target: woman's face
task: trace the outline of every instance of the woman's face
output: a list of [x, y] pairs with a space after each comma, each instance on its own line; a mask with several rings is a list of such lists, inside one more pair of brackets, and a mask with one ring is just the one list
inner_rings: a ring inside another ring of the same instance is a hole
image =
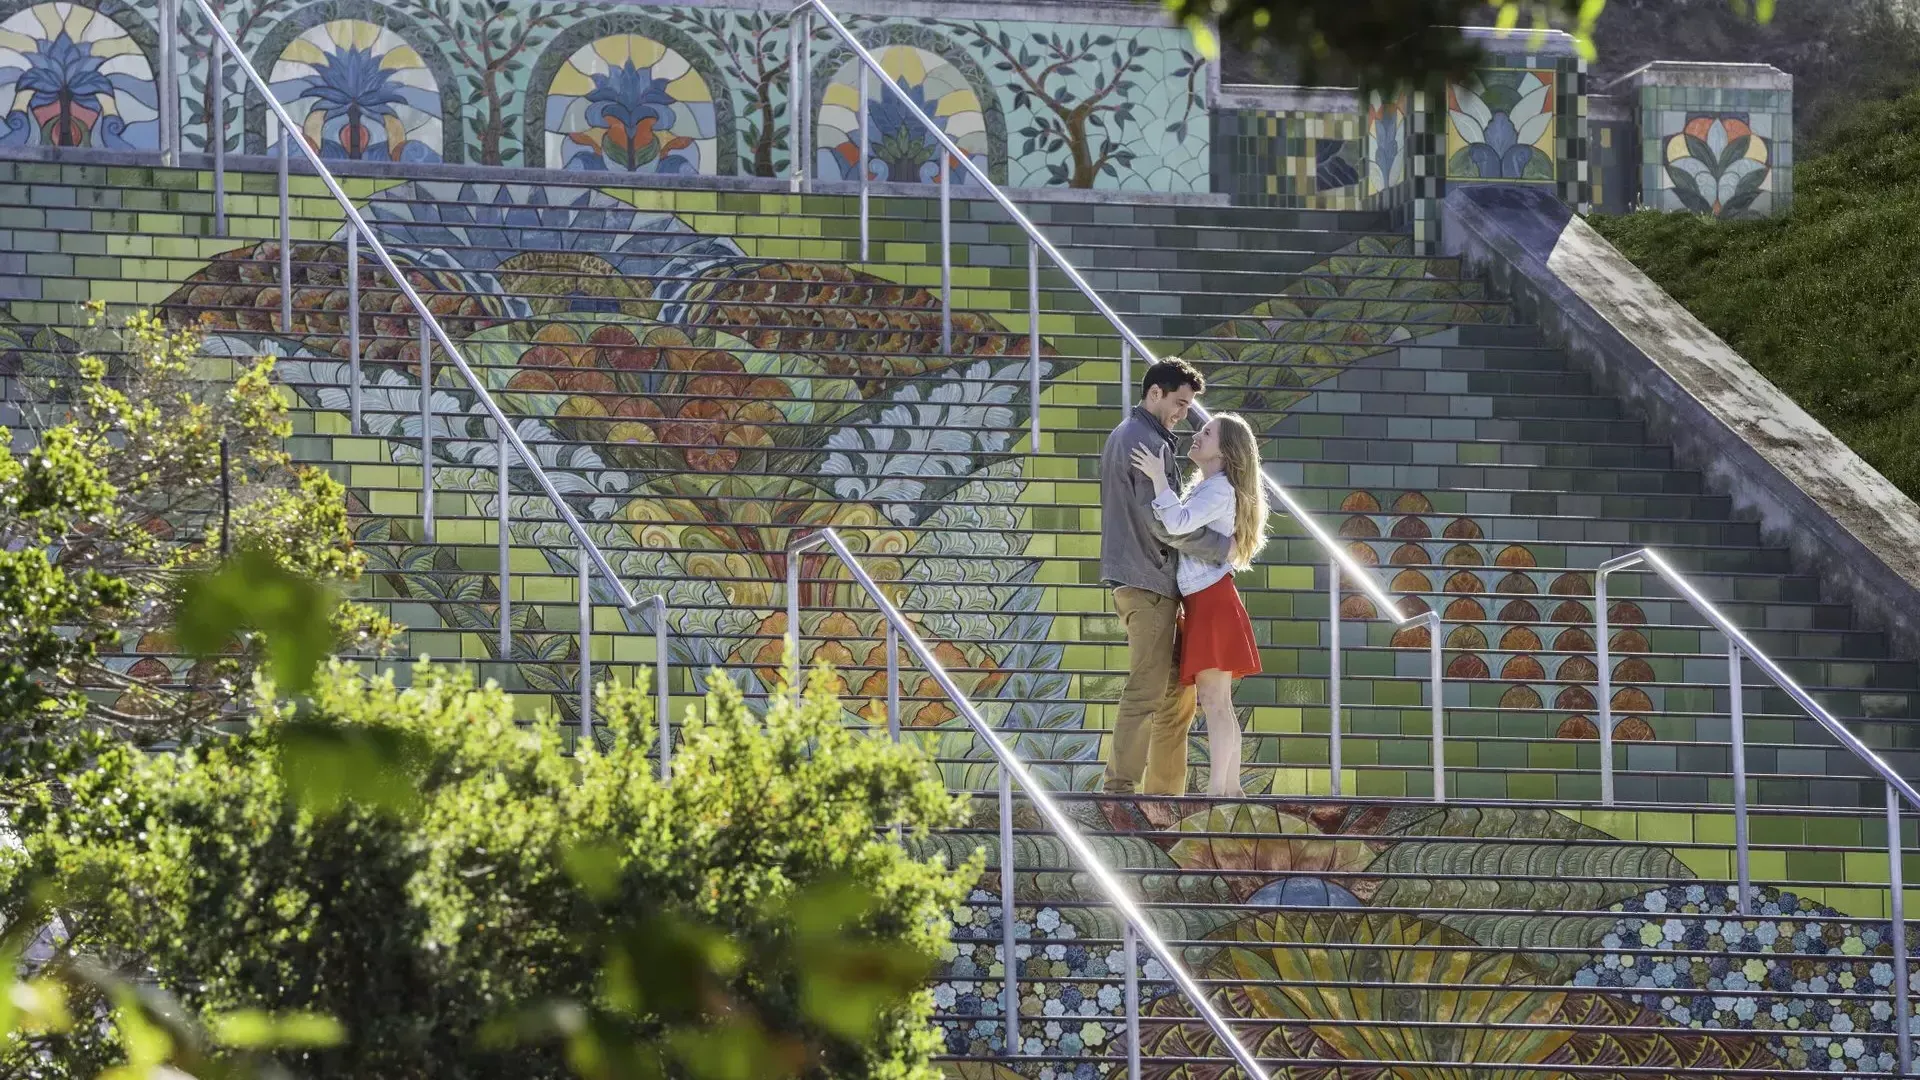
[[1215, 419], [1208, 422], [1194, 437], [1188, 455], [1192, 462], [1203, 469], [1218, 465], [1221, 459], [1219, 432], [1219, 421]]

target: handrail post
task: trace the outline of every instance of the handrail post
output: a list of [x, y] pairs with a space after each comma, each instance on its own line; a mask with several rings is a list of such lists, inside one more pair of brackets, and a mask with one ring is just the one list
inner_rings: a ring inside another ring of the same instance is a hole
[[1601, 802], [1604, 807], [1613, 805], [1615, 798], [1615, 779], [1614, 775], [1610, 635], [1607, 583], [1610, 571], [1603, 565], [1596, 573], [1595, 598], [1598, 699], [1597, 706]]
[[226, 125], [224, 91], [224, 67], [225, 45], [216, 38], [210, 49], [210, 63], [207, 95], [210, 113], [208, 138], [213, 158], [213, 192], [215, 237], [228, 237], [228, 227], [226, 201]]
[[1131, 408], [1131, 394], [1133, 390], [1132, 365], [1132, 352], [1130, 343], [1123, 337], [1121, 342], [1120, 365], [1120, 387], [1119, 402], [1122, 415], [1127, 415]]
[[1742, 675], [1742, 651], [1737, 642], [1729, 642], [1728, 665], [1730, 700], [1730, 734], [1735, 810], [1735, 833], [1737, 884], [1737, 911], [1743, 915], [1751, 914], [1751, 893], [1748, 807]]
[[943, 150], [940, 155], [939, 186], [941, 257], [941, 354], [952, 353], [952, 302], [951, 209], [950, 156]]
[[803, 697], [803, 670], [800, 625], [801, 554], [807, 548], [793, 548], [788, 551], [787, 564], [787, 624], [786, 643], [791, 665], [791, 683], [790, 690], [795, 704]]
[[1030, 238], [1028, 245], [1029, 355], [1030, 433], [1030, 455], [1039, 455], [1041, 448], [1041, 383], [1038, 267], [1039, 269], [1039, 247]]
[[1897, 1038], [1897, 1075], [1904, 1077], [1912, 1074], [1911, 1013], [1909, 958], [1904, 907], [1903, 837], [1901, 823], [1901, 795], [1893, 785], [1886, 785], [1886, 813], [1888, 833], [1890, 907], [1890, 930], [1895, 980], [1891, 1022]]
[[800, 178], [802, 191], [810, 192], [813, 188], [814, 133], [813, 128], [811, 50], [812, 18], [810, 9], [800, 13], [798, 22], [800, 33], [800, 54], [799, 63], [801, 108], [799, 118], [801, 139], [799, 144], [802, 166]]
[[286, 125], [275, 121], [279, 132], [277, 165], [280, 256], [281, 318], [281, 333], [292, 333], [293, 314], [292, 243], [290, 220], [290, 181], [289, 174], [290, 156], [289, 137]]
[[866, 66], [856, 62], [858, 74], [859, 172], [860, 244], [860, 259], [862, 263], [870, 262], [870, 153], [869, 72]]
[[1019, 1029], [1020, 1025], [1017, 946], [1015, 928], [1015, 891], [1012, 780], [1010, 771], [1002, 761], [999, 766], [1000, 859], [1003, 973], [1003, 1005], [1007, 1054], [1017, 1056], [1023, 1053]]
[[433, 462], [433, 412], [431, 400], [433, 385], [432, 360], [432, 342], [429, 324], [423, 313], [420, 323], [419, 357], [420, 365], [420, 405], [422, 472], [421, 481], [423, 536], [427, 543], [435, 542], [435, 530]]
[[578, 692], [579, 696], [581, 752], [593, 746], [591, 666], [591, 565], [584, 544], [578, 548], [579, 680]]
[[1141, 1059], [1138, 942], [1131, 922], [1123, 922], [1123, 963], [1125, 968], [1124, 991], [1126, 1046], [1128, 1063], [1127, 1072], [1128, 1080], [1142, 1080]]
[[1431, 693], [1433, 801], [1444, 804], [1447, 800], [1445, 767], [1444, 683], [1442, 643], [1442, 623], [1438, 612], [1428, 612], [1430, 635], [1429, 655], [1430, 663]]
[[1595, 616], [1598, 693], [1597, 711], [1602, 805], [1610, 806], [1614, 804], [1616, 796], [1612, 686], [1611, 633], [1608, 582], [1613, 573], [1647, 562], [1651, 550], [1643, 550], [1602, 562], [1595, 572]]
[[156, 74], [158, 138], [162, 164], [169, 167], [177, 164], [177, 121], [175, 113], [178, 74], [177, 61], [178, 14], [174, 0], [158, 0], [156, 26], [158, 36]]
[[1337, 560], [1329, 559], [1329, 668], [1328, 683], [1329, 727], [1330, 792], [1334, 797], [1343, 794], [1342, 697], [1341, 622], [1341, 570]]
[[347, 319], [348, 324], [350, 423], [350, 432], [356, 435], [362, 433], [362, 401], [360, 289], [359, 230], [349, 223], [347, 234], [346, 263], [345, 269], [348, 295]]
[[797, 13], [789, 20], [788, 93], [788, 131], [790, 147], [790, 192], [797, 193], [801, 190], [804, 154], [801, 145], [801, 113], [804, 107], [801, 98], [802, 92], [801, 59], [803, 51], [802, 41], [804, 16]]
[[498, 493], [496, 506], [499, 591], [499, 656], [502, 661], [510, 661], [512, 657], [510, 536], [510, 482], [511, 450], [503, 425], [496, 425], [498, 438], [497, 450]]
[[888, 732], [891, 741], [896, 744], [901, 740], [900, 710], [901, 706], [901, 686], [897, 631], [889, 621], [886, 634], [887, 698], [886, 715]]
[[658, 737], [658, 765], [660, 779], [664, 782], [671, 778], [671, 724], [669, 670], [669, 634], [666, 599], [664, 593], [657, 593], [651, 598], [654, 607], [656, 660], [655, 682]]

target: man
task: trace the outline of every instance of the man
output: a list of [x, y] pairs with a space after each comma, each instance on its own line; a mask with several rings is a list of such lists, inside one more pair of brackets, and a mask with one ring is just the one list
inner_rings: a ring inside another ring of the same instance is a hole
[[1207, 560], [1225, 562], [1232, 539], [1208, 528], [1180, 537], [1169, 536], [1150, 508], [1154, 488], [1130, 462], [1134, 446], [1158, 451], [1173, 487], [1180, 487], [1174, 428], [1183, 421], [1205, 384], [1201, 375], [1186, 361], [1170, 357], [1152, 364], [1141, 381], [1141, 401], [1106, 439], [1101, 460], [1101, 576], [1114, 591], [1114, 606], [1128, 638], [1129, 672], [1118, 706], [1104, 786], [1107, 792], [1178, 796], [1186, 792], [1188, 732], [1195, 713], [1195, 689], [1182, 686], [1179, 678], [1177, 561], [1183, 551]]

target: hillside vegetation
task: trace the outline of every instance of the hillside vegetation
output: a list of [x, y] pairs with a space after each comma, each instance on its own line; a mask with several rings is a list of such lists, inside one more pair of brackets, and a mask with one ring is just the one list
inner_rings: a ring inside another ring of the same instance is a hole
[[1591, 220], [1601, 233], [1765, 375], [1910, 496], [1920, 498], [1920, 90], [1894, 101], [1863, 104], [1797, 169], [1792, 213], [1763, 221], [1721, 221], [1699, 216], [1648, 212]]

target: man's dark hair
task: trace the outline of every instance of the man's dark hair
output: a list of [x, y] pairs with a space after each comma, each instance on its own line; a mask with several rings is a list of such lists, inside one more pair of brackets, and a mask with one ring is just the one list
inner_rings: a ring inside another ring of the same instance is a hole
[[1174, 393], [1184, 386], [1192, 386], [1197, 395], [1205, 391], [1205, 379], [1189, 362], [1177, 357], [1168, 357], [1156, 361], [1147, 370], [1141, 382], [1141, 400], [1145, 399], [1151, 388], [1160, 387], [1166, 395]]

